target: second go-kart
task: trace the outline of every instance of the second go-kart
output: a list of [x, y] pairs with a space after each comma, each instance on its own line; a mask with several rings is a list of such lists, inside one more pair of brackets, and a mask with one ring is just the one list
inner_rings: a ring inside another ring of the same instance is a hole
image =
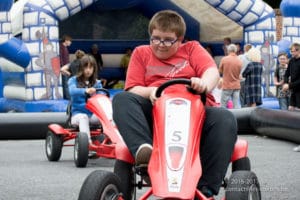
[[[153, 110], [154, 125], [153, 128], [153, 150], [148, 166], [136, 166], [131, 155], [124, 151], [128, 157], [122, 157], [125, 159], [116, 159], [114, 167], [114, 172], [99, 170], [93, 171], [85, 180], [81, 188], [78, 200], [123, 200], [137, 199], [137, 189], [148, 188], [139, 198], [140, 200], [149, 199], [196, 199], [203, 200], [212, 199], [205, 196], [197, 188], [197, 183], [201, 176], [201, 165], [199, 155], [199, 147], [201, 135], [201, 131], [205, 115], [204, 105], [198, 95], [193, 93], [190, 89], [184, 90], [174, 86], [172, 90], [165, 90], [165, 88], [175, 84], [182, 84], [189, 85], [192, 83], [187, 79], [175, 79], [162, 84], [157, 90], [156, 96], [159, 97], [155, 103]], [[232, 164], [232, 173], [228, 180], [224, 180], [225, 195], [224, 199], [229, 200], [244, 200], [252, 199], [257, 200], [261, 199], [260, 186], [255, 173], [250, 170], [250, 162], [247, 153], [248, 146], [247, 141], [239, 139], [237, 140], [231, 160]], [[118, 144], [114, 147], [118, 148]], [[120, 153], [125, 149], [121, 149]]]
[[[104, 157], [107, 158], [115, 158], [117, 157], [121, 159], [125, 156], [129, 157], [128, 156], [129, 152], [125, 146], [120, 136], [115, 132], [116, 128], [112, 122], [112, 110], [111, 101], [109, 97], [109, 91], [103, 88], [95, 90], [98, 92], [102, 92], [101, 94], [97, 94], [87, 99], [86, 108], [88, 109], [96, 115], [100, 121], [100, 126], [91, 126], [90, 131], [92, 142], [92, 144], [89, 143], [88, 135], [86, 133], [80, 132], [78, 127], [75, 127], [70, 124], [70, 119], [71, 115], [70, 110], [70, 106], [68, 106], [67, 112], [68, 114], [67, 127], [64, 127], [58, 124], [50, 124], [48, 127], [49, 130], [46, 137], [45, 145], [45, 149], [46, 155], [49, 161], [57, 161], [60, 159], [63, 147], [70, 146], [74, 147], [74, 162], [77, 167], [86, 167], [89, 157], [89, 152], [93, 152], [92, 158]], [[75, 138], [74, 144], [67, 142]], [[116, 152], [116, 149], [122, 150], [122, 154]], [[115, 149], [116, 144], [120, 146]]]

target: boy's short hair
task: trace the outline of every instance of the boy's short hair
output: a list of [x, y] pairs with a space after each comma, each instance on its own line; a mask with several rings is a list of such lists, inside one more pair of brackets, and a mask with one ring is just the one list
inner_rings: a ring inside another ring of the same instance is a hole
[[277, 57], [280, 58], [278, 57], [285, 56], [287, 58], [288, 58], [288, 54], [285, 52], [280, 52]]
[[164, 32], [168, 32], [167, 31], [171, 32], [175, 32], [176, 36], [178, 37], [182, 37], [185, 35], [186, 29], [186, 24], [182, 16], [176, 12], [171, 10], [164, 10], [157, 12], [151, 19], [149, 23], [148, 30], [150, 37], [154, 29], [158, 29]]
[[300, 44], [298, 43], [294, 43], [290, 46], [290, 50], [292, 50], [292, 48], [295, 48], [297, 51], [300, 50]]
[[72, 41], [72, 37], [68, 35], [64, 34], [66, 35], [63, 35], [61, 41], [64, 42], [68, 40], [68, 41]]

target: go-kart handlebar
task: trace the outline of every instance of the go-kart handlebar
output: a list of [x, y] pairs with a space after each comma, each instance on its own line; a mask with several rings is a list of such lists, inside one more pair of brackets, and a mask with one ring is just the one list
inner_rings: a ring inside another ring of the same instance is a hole
[[[163, 90], [172, 85], [179, 84], [181, 84], [191, 86], [191, 80], [189, 79], [181, 78], [177, 78], [179, 79], [175, 79], [169, 80], [164, 83], [158, 87], [156, 91], [155, 95], [158, 99], [160, 97], [163, 91]], [[205, 93], [201, 93], [201, 95], [200, 93], [201, 99], [203, 103], [204, 105], [206, 101], [206, 95]], [[186, 89], [192, 93], [196, 94], [196, 91], [189, 87]]]
[[96, 88], [96, 92], [101, 92], [106, 93], [104, 94], [108, 97], [110, 97], [110, 94], [108, 90], [104, 88]]
[[[96, 88], [96, 94], [97, 92], [101, 92], [106, 93], [104, 94], [108, 97], [110, 97], [110, 94], [108, 90], [104, 88]], [[85, 99], [86, 101], [92, 96], [86, 93], [86, 97]]]
[[189, 85], [190, 87], [191, 83], [190, 79], [187, 79], [181, 78], [179, 79], [175, 79], [169, 80], [164, 83], [157, 88], [155, 96], [158, 98], [160, 97], [163, 91], [163, 90], [172, 85], [179, 84]]

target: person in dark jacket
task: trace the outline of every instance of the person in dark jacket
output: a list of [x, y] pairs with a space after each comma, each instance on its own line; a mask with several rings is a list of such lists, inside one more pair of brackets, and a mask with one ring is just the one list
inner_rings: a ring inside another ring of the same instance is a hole
[[262, 80], [262, 73], [263, 67], [261, 63], [261, 55], [259, 49], [255, 48], [251, 48], [248, 52], [248, 57], [250, 61], [242, 74], [243, 77], [245, 77], [245, 84], [244, 88], [245, 94], [245, 101], [244, 103], [249, 107], [253, 107], [258, 106], [262, 104], [262, 92], [261, 88]]
[[296, 111], [300, 111], [300, 44], [298, 43], [293, 43], [290, 48], [290, 50], [292, 57], [289, 62], [288, 65], [284, 78], [284, 84], [282, 88], [283, 92], [284, 91], [290, 90], [291, 94], [290, 99], [289, 110], [293, 111], [298, 110]]

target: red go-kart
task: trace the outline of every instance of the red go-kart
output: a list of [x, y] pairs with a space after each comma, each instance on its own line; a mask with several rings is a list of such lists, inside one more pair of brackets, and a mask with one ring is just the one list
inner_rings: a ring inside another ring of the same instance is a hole
[[[92, 144], [89, 144], [89, 140], [87, 134], [79, 131], [78, 127], [75, 127], [70, 124], [71, 110], [69, 104], [67, 111], [68, 114], [67, 127], [64, 127], [58, 124], [50, 124], [48, 127], [49, 130], [46, 137], [45, 144], [45, 149], [46, 155], [49, 161], [58, 161], [61, 156], [62, 148], [65, 146], [74, 146], [74, 162], [77, 167], [86, 167], [89, 158], [89, 152], [91, 151], [95, 153], [91, 158], [97, 158], [99, 157], [124, 159], [129, 157], [129, 152], [124, 143], [116, 128], [112, 122], [112, 109], [109, 91], [103, 88], [95, 90], [103, 93], [87, 98], [86, 108], [93, 112], [97, 116], [100, 121], [100, 126], [91, 126], [90, 129]], [[75, 143], [71, 144], [67, 142], [75, 138]], [[118, 153], [117, 151], [121, 151], [123, 153]], [[107, 130], [104, 134], [103, 130]]]
[[[212, 199], [204, 196], [197, 188], [197, 183], [201, 176], [201, 165], [199, 155], [199, 148], [201, 136], [201, 131], [205, 114], [205, 110], [199, 95], [193, 93], [190, 89], [184, 90], [180, 87], [172, 87], [172, 90], [164, 90], [171, 85], [178, 84], [190, 85], [190, 80], [186, 79], [175, 79], [162, 84], [158, 89], [156, 95], [158, 98], [153, 108], [154, 125], [153, 142], [153, 151], [148, 166], [135, 166], [133, 158], [124, 144], [123, 140], [116, 141], [122, 144], [114, 144], [116, 159], [114, 167], [114, 172], [99, 170], [93, 171], [85, 180], [81, 188], [78, 200], [123, 200], [137, 199], [137, 189], [148, 188], [139, 198], [141, 200], [150, 199], [196, 199], [203, 200]], [[261, 199], [260, 186], [257, 178], [254, 172], [250, 171], [250, 162], [247, 153], [248, 146], [247, 141], [239, 139], [237, 140], [231, 160], [232, 162], [232, 173], [228, 179], [224, 180], [225, 196], [223, 199], [232, 200]], [[120, 136], [117, 129], [109, 130], [112, 126], [105, 127], [105, 122], [103, 128], [105, 134], [108, 130], [108, 137], [116, 138]], [[97, 108], [95, 106], [92, 110], [95, 112]]]

